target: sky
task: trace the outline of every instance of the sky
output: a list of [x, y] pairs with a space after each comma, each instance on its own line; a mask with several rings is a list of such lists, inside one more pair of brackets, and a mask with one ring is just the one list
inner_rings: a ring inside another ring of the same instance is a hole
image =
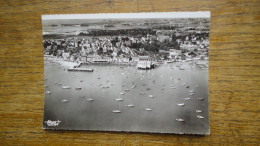
[[90, 14], [67, 14], [49, 15], [42, 15], [42, 20], [54, 20], [77, 19], [135, 19], [146, 18], [150, 19], [155, 18], [210, 18], [210, 12], [208, 11], [201, 11], [197, 12], [165, 12], [147, 13], [108, 13]]

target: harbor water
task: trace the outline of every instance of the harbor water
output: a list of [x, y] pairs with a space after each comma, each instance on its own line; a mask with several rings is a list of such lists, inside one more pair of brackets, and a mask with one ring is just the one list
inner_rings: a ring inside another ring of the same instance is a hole
[[[44, 65], [45, 85], [44, 116], [43, 127], [46, 129], [87, 130], [104, 131], [126, 131], [137, 132], [182, 133], [196, 134], [209, 133], [208, 93], [208, 69], [202, 69], [192, 62], [181, 62], [165, 63], [154, 69], [148, 70], [139, 70], [135, 67], [127, 66], [101, 66], [96, 65], [88, 66], [82, 66], [88, 68], [93, 68], [94, 72], [71, 72], [67, 71], [68, 67], [62, 65], [52, 59], [45, 58]], [[50, 127], [45, 123], [49, 120], [54, 121], [61, 121], [57, 127]], [[70, 86], [71, 88], [63, 90], [62, 86]], [[112, 111], [117, 110], [121, 111], [119, 114]], [[184, 119], [183, 123], [175, 119]], [[122, 98], [122, 101], [117, 101], [118, 98]], [[199, 115], [205, 118], [198, 118]], [[196, 112], [196, 110], [201, 110], [201, 112]], [[131, 104], [133, 107], [127, 106]], [[93, 98], [93, 101], [88, 100]], [[183, 102], [185, 104], [180, 106]], [[81, 89], [75, 89], [81, 87]]]

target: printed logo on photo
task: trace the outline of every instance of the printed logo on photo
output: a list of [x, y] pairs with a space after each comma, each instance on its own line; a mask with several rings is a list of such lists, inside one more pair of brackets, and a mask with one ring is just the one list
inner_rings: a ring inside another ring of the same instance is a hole
[[47, 123], [48, 126], [58, 126], [61, 121], [60, 120], [54, 121], [49, 120], [44, 122]]

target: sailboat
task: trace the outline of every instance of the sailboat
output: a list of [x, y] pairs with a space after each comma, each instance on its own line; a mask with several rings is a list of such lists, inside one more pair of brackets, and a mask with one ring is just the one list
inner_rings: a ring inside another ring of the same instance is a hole
[[176, 105], [180, 106], [184, 106], [184, 103], [179, 103]]
[[51, 92], [50, 91], [46, 91], [47, 94], [51, 94]]
[[121, 110], [118, 109], [118, 101], [117, 104], [117, 109], [116, 110], [112, 110], [113, 113], [121, 113]]
[[201, 110], [196, 110], [197, 113], [201, 113], [203, 111]]
[[192, 99], [188, 97], [186, 98], [185, 99], [185, 100], [189, 100]]
[[178, 118], [178, 119], [175, 120], [179, 122], [184, 122], [184, 119], [182, 119]]
[[67, 99], [62, 99], [64, 100], [60, 100], [65, 103], [65, 102], [69, 102], [68, 101]]
[[128, 104], [125, 106], [130, 108], [135, 106], [132, 104]]
[[153, 95], [148, 95], [148, 97], [152, 98], [156, 97]]
[[87, 98], [89, 99], [85, 99], [90, 102], [94, 101], [95, 100], [91, 98]]
[[202, 116], [200, 116], [202, 115], [197, 115], [197, 118], [202, 119], [206, 118]]
[[63, 89], [71, 89], [71, 87], [69, 86], [62, 86]]

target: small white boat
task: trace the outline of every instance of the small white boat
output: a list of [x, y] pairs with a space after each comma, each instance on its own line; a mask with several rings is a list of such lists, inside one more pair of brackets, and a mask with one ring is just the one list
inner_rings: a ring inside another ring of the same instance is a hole
[[51, 92], [50, 91], [46, 91], [47, 94], [51, 94]]
[[71, 89], [71, 87], [69, 86], [62, 86], [63, 89]]
[[186, 98], [185, 99], [185, 100], [189, 100], [192, 99], [188, 97]]
[[186, 84], [184, 83], [181, 85], [184, 86]]
[[129, 92], [130, 90], [129, 89], [125, 89], [125, 92]]
[[148, 95], [148, 97], [152, 98], [156, 97], [153, 95]]
[[121, 113], [121, 111], [119, 110], [112, 110], [113, 113]]
[[184, 119], [182, 119], [178, 118], [178, 119], [175, 120], [179, 122], [184, 122]]
[[101, 86], [103, 84], [97, 84], [97, 86]]
[[196, 110], [197, 113], [201, 113], [203, 111], [201, 110]]
[[184, 103], [179, 103], [176, 105], [180, 106], [184, 106]]
[[130, 104], [126, 105], [126, 107], [134, 107], [134, 105], [133, 104]]
[[133, 86], [131, 87], [134, 88], [137, 86], [135, 85]]
[[191, 90], [187, 92], [191, 93], [195, 93], [194, 92], [193, 90]]
[[144, 86], [147, 84], [145, 83], [141, 84]]
[[200, 116], [202, 115], [197, 115], [197, 118], [202, 119], [206, 118], [202, 116]]
[[149, 108], [144, 109], [147, 111], [151, 111], [153, 109]]
[[190, 93], [189, 95], [194, 95], [194, 93]]
[[138, 93], [141, 95], [145, 95], [145, 93], [143, 92]]
[[123, 101], [123, 99], [121, 98], [117, 98], [114, 100], [119, 101]]
[[68, 101], [67, 99], [62, 99], [64, 100], [60, 100], [65, 103], [65, 102], [69, 102]]
[[76, 87], [75, 89], [77, 90], [81, 90], [81, 87]]
[[173, 86], [169, 87], [172, 89], [176, 89], [177, 88]]
[[125, 95], [125, 93], [123, 92], [121, 92], [120, 95]]
[[48, 85], [44, 85], [45, 88], [49, 86]]
[[91, 102], [95, 100], [91, 98], [89, 98], [88, 97], [87, 101]]

